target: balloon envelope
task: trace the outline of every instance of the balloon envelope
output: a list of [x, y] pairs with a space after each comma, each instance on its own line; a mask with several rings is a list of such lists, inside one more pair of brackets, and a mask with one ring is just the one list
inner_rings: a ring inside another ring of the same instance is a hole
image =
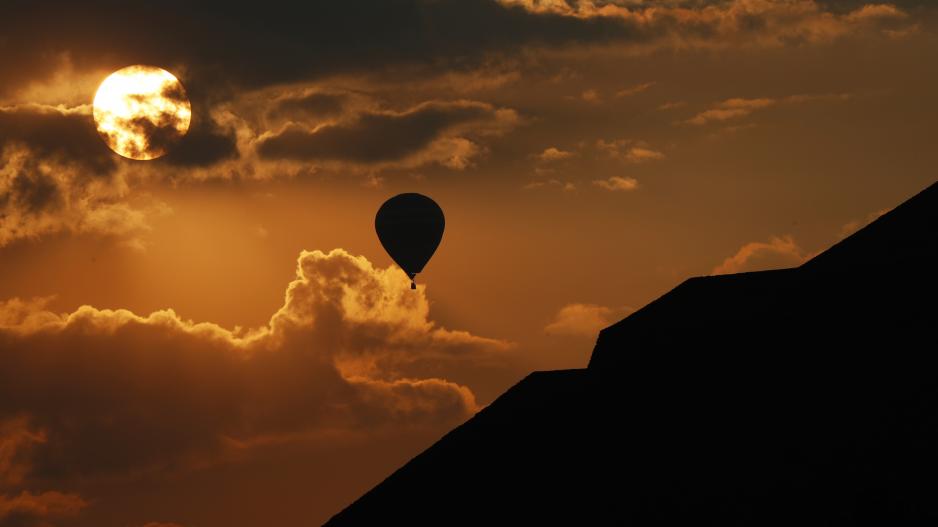
[[378, 211], [375, 220], [375, 228], [381, 243], [390, 256], [408, 275], [412, 280], [416, 274], [421, 272], [437, 248], [442, 238], [445, 222], [442, 209], [431, 198], [415, 193], [406, 193], [392, 197], [383, 204]]

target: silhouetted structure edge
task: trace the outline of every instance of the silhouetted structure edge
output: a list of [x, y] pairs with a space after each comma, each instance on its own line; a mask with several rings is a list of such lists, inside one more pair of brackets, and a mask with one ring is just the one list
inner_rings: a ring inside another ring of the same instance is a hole
[[410, 524], [559, 524], [914, 525], [938, 523], [938, 446], [938, 385], [935, 381], [938, 317], [935, 305], [938, 271], [938, 187], [937, 183], [796, 269], [692, 278], [625, 319], [601, 331], [588, 369], [533, 373], [330, 520], [327, 525]]

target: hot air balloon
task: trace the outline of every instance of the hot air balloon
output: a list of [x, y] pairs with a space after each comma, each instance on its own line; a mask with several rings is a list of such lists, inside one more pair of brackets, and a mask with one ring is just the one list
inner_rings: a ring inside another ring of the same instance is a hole
[[379, 240], [389, 255], [407, 274], [411, 280], [411, 289], [416, 289], [415, 276], [421, 272], [436, 250], [442, 238], [445, 225], [445, 221], [442, 209], [429, 197], [415, 193], [403, 193], [388, 199], [379, 209], [375, 218], [375, 227]]

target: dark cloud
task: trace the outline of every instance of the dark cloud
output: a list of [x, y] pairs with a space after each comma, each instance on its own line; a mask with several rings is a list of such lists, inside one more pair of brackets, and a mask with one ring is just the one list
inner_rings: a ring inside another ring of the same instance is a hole
[[348, 100], [349, 96], [345, 94], [318, 93], [314, 92], [300, 97], [290, 97], [279, 100], [268, 112], [268, 118], [275, 120], [284, 119], [292, 121], [314, 119], [323, 119], [340, 115]]
[[375, 163], [399, 160], [420, 152], [448, 130], [467, 123], [497, 120], [496, 111], [492, 106], [479, 102], [460, 101], [456, 102], [428, 102], [401, 113], [387, 112], [365, 112], [350, 122], [323, 126], [313, 131], [298, 125], [293, 125], [278, 133], [259, 142], [257, 151], [265, 158], [273, 159], [346, 161], [360, 163]]
[[[252, 3], [208, 2], [192, 3], [172, 0], [156, 3], [132, 3], [100, 0], [79, 3], [55, 1], [41, 3], [14, 1], [6, 4], [0, 30], [3, 37], [0, 53], [6, 71], [14, 70], [16, 74], [4, 74], [0, 82], [11, 83], [47, 74], [64, 51], [78, 67], [110, 67], [138, 63], [167, 66], [186, 65], [190, 76], [197, 76], [220, 87], [223, 81], [251, 87], [314, 78], [334, 73], [378, 69], [401, 63], [431, 64], [444, 60], [466, 60], [535, 40], [546, 42], [597, 41], [631, 34], [635, 31], [617, 21], [583, 21], [554, 16], [532, 16], [518, 7], [506, 7], [488, 0], [386, 0], [362, 2], [266, 2], [262, 8]], [[28, 40], [31, 46], [16, 45]]]
[[86, 107], [68, 109], [37, 105], [25, 105], [0, 109], [0, 248], [14, 241], [65, 231], [93, 233], [131, 238], [146, 229], [144, 211], [129, 205], [125, 181], [121, 176], [116, 154], [110, 151], [98, 135]]
[[24, 145], [39, 159], [46, 161], [53, 160], [81, 166], [88, 177], [106, 176], [116, 168], [115, 157], [98, 135], [89, 108], [80, 108], [68, 110], [39, 105], [24, 105], [0, 109], [0, 150], [13, 145]]
[[189, 99], [184, 88], [181, 84], [175, 82], [171, 82], [163, 85], [160, 95], [163, 98], [173, 101], [174, 103], [184, 105], [189, 103]]
[[[536, 46], [560, 48], [578, 44], [614, 43], [643, 44], [669, 40], [686, 44], [736, 42], [747, 44], [762, 42], [791, 43], [836, 37], [857, 21], [848, 16], [871, 2], [829, 0], [819, 3], [809, 0], [750, 2], [744, 0], [644, 3], [628, 8], [605, 2], [535, 2], [531, 0], [377, 0], [353, 2], [273, 0], [262, 5], [236, 2], [185, 2], [178, 0], [127, 3], [114, 0], [93, 0], [86, 2], [12, 0], [5, 3], [0, 26], [0, 94], [26, 82], [53, 76], [65, 56], [78, 70], [112, 69], [136, 63], [160, 65], [181, 73], [184, 80], [211, 86], [213, 98], [224, 98], [235, 88], [254, 88], [321, 78], [340, 73], [373, 73], [415, 66], [434, 71], [473, 69], [497, 56]], [[912, 11], [927, 9], [925, 1], [903, 0], [891, 3]]]
[[31, 215], [35, 215], [42, 211], [60, 206], [62, 202], [62, 195], [56, 180], [49, 175], [44, 173], [33, 166], [30, 170], [18, 171], [11, 181], [9, 192], [0, 196], [0, 205], [5, 206], [11, 205], [22, 207]]
[[[115, 136], [129, 132], [138, 137], [145, 138], [139, 146], [133, 145], [122, 146], [118, 151], [123, 155], [136, 159], [148, 159], [158, 157], [171, 150], [184, 136], [184, 132], [178, 128], [185, 126], [184, 122], [178, 117], [167, 113], [155, 119], [143, 116], [126, 119], [118, 119], [116, 123], [119, 131]], [[116, 139], [108, 138], [109, 142]]]
[[80, 511], [88, 506], [87, 502], [76, 494], [63, 493], [56, 491], [49, 491], [39, 494], [23, 491], [19, 495], [7, 497], [0, 494], [0, 524], [4, 527], [50, 527], [49, 520], [56, 520], [77, 515]]
[[[543, 47], [566, 49], [579, 44], [631, 44], [672, 43], [682, 47], [734, 43], [779, 44], [833, 39], [858, 27], [878, 29], [878, 23], [911, 24], [903, 12], [881, 6], [863, 11], [865, 3], [833, 2], [818, 4], [809, 0], [749, 2], [743, 0], [645, 3], [629, 8], [606, 2], [536, 2], [529, 0], [377, 0], [357, 2], [267, 2], [260, 10], [253, 4], [170, 0], [157, 3], [131, 3], [103, 0], [77, 3], [61, 0], [39, 3], [16, 0], [6, 3], [0, 22], [0, 95], [67, 70], [82, 73], [113, 70], [134, 63], [153, 64], [170, 69], [183, 80], [196, 109], [194, 127], [166, 162], [170, 165], [204, 167], [239, 156], [233, 132], [213, 125], [205, 114], [245, 90], [315, 80], [346, 73], [428, 76], [457, 71], [474, 71], [524, 49]], [[304, 159], [360, 159], [367, 162], [402, 157], [424, 145], [433, 130], [416, 125], [414, 137], [368, 142], [365, 125], [384, 126], [377, 113], [358, 128], [345, 124], [311, 134], [299, 128], [289, 129], [263, 143], [265, 157]], [[299, 121], [340, 115], [346, 101], [342, 95], [315, 92], [299, 97], [277, 98], [259, 113], [272, 118]], [[158, 146], [175, 142], [176, 135], [140, 122]], [[476, 145], [462, 143], [449, 149], [463, 152], [452, 165], [461, 167]], [[371, 152], [338, 140], [346, 135], [376, 148]], [[73, 147], [76, 152], [103, 152], [100, 144]], [[103, 164], [112, 163], [107, 156], [90, 156]], [[183, 97], [181, 87], [166, 96]], [[335, 145], [335, 154], [321, 151]], [[914, 8], [914, 1], [901, 4]], [[61, 144], [79, 144], [62, 139]], [[386, 128], [397, 130], [389, 121]]]
[[239, 158], [239, 153], [234, 130], [222, 128], [211, 119], [200, 119], [194, 115], [192, 126], [188, 132], [169, 152], [163, 159], [167, 164], [183, 167], [206, 167], [222, 161]]

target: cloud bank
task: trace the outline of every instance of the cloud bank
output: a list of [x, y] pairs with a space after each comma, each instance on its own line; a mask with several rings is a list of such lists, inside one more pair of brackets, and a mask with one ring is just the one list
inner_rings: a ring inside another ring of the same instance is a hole
[[42, 482], [192, 469], [250, 452], [251, 446], [326, 437], [370, 436], [411, 427], [446, 427], [465, 419], [479, 408], [471, 389], [445, 379], [447, 371], [507, 349], [508, 343], [441, 328], [429, 318], [429, 304], [423, 290], [411, 291], [405, 275], [396, 268], [378, 269], [365, 259], [340, 250], [303, 252], [298, 259], [297, 277], [287, 286], [284, 304], [264, 327], [227, 329], [211, 323], [186, 321], [169, 309], [143, 316], [124, 310], [108, 310], [84, 306], [71, 313], [58, 314], [45, 310], [43, 301], [8, 300], [0, 306], [0, 497], [0, 512], [32, 510], [47, 502], [49, 510], [80, 510], [81, 499], [66, 500], [66, 494], [21, 494]]

